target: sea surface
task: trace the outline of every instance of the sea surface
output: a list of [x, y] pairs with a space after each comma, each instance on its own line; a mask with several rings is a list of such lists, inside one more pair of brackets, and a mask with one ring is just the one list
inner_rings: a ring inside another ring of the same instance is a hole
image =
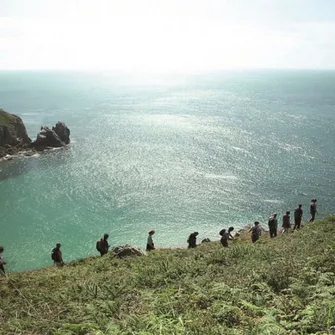
[[281, 71], [270, 70], [266, 71], [236, 71], [202, 74], [161, 76], [121, 75], [108, 73], [34, 72], [0, 72], [0, 108], [20, 116], [25, 123], [30, 137], [34, 139], [41, 125], [53, 125], [59, 120], [65, 121], [71, 130], [72, 144], [64, 149], [51, 151], [28, 158], [20, 158], [0, 163], [0, 245], [4, 246], [9, 272], [44, 267], [52, 264], [50, 253], [56, 243], [61, 242], [65, 262], [96, 254], [95, 243], [104, 233], [109, 233], [111, 246], [126, 243], [145, 248], [147, 231], [155, 229], [154, 241], [157, 247], [186, 246], [187, 235], [198, 230], [200, 240], [206, 237], [217, 241], [219, 229], [230, 226], [241, 227], [256, 220], [266, 225], [268, 216], [275, 211], [281, 217], [285, 210], [294, 210], [298, 203], [303, 203], [304, 219], [309, 219], [309, 203], [312, 198], [318, 198], [318, 217], [334, 213], [335, 195], [335, 71]]

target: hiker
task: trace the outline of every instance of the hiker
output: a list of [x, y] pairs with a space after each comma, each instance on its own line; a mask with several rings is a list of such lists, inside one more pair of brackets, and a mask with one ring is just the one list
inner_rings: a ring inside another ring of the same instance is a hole
[[60, 249], [61, 245], [60, 243], [57, 243], [55, 248], [52, 250], [51, 257], [54, 262], [54, 265], [58, 267], [60, 267], [64, 265], [64, 263], [62, 257], [62, 253]]
[[300, 227], [302, 219], [303, 213], [302, 206], [300, 203], [296, 209], [295, 208], [294, 217], [294, 226], [293, 230], [298, 229], [300, 229]]
[[258, 240], [261, 235], [261, 229], [259, 225], [259, 223], [260, 222], [256, 221], [254, 222], [254, 226], [248, 231], [252, 233], [251, 234], [252, 243], [254, 243]]
[[277, 215], [275, 212], [272, 216], [272, 217], [269, 218], [268, 223], [269, 231], [271, 239], [272, 238], [276, 237], [277, 235], [278, 224]]
[[2, 256], [2, 254], [4, 251], [4, 247], [0, 246], [0, 275], [5, 275], [5, 270], [4, 266], [6, 263]]
[[226, 229], [222, 229], [219, 233], [222, 237], [221, 237], [220, 241], [223, 247], [228, 247], [228, 240], [231, 239], [232, 241], [233, 237], [231, 234], [231, 233], [234, 229], [234, 227], [229, 227], [227, 232]]
[[234, 226], [233, 228], [232, 226], [228, 228], [228, 231], [230, 239], [233, 240], [234, 238], [231, 233], [234, 229]]
[[291, 227], [290, 218], [290, 211], [286, 211], [286, 212], [282, 219], [282, 225], [283, 229], [282, 233], [288, 233]]
[[96, 249], [99, 251], [101, 256], [102, 256], [108, 253], [109, 247], [108, 240], [109, 236], [108, 234], [104, 234], [103, 238], [102, 238], [98, 241], [97, 241], [96, 245]]
[[312, 199], [310, 205], [310, 211], [311, 217], [309, 221], [310, 222], [314, 222], [316, 213], [317, 213], [316, 205], [317, 199]]
[[196, 246], [196, 239], [199, 233], [198, 232], [194, 232], [190, 234], [188, 240], [187, 239], [188, 244], [188, 248], [196, 248], [197, 244]]
[[150, 251], [155, 249], [152, 237], [155, 233], [155, 231], [154, 230], [150, 230], [148, 233], [148, 234], [147, 242], [146, 251]]

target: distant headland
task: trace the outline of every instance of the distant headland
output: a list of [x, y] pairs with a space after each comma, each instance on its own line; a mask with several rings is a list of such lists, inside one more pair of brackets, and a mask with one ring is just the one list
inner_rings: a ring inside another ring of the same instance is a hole
[[50, 148], [63, 147], [70, 143], [70, 131], [64, 122], [59, 122], [51, 129], [46, 126], [41, 126], [40, 130], [35, 141], [31, 140], [28, 135], [24, 123], [21, 118], [16, 115], [6, 112], [0, 108], [0, 161], [12, 159], [12, 156], [20, 153], [27, 156], [30, 156], [36, 153], [36, 151], [42, 151]]

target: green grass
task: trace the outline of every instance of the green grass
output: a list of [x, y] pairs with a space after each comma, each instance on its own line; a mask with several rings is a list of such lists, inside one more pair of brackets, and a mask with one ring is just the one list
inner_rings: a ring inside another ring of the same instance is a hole
[[10, 126], [15, 119], [12, 115], [4, 111], [0, 108], [0, 126]]
[[111, 255], [77, 261], [60, 269], [52, 267], [36, 271], [8, 275], [0, 280], [0, 334], [55, 334], [59, 335], [136, 334], [140, 335], [167, 334], [228, 334], [330, 334], [335, 323], [335, 215], [306, 226], [300, 231], [271, 240], [264, 237], [254, 245], [247, 241], [235, 240], [228, 249], [223, 249], [219, 243], [207, 243], [194, 250], [155, 251], [144, 257], [116, 259]]

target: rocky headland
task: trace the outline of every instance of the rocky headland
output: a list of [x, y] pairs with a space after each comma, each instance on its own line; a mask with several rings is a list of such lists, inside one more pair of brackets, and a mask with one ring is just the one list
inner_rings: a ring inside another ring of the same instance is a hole
[[21, 118], [13, 114], [11, 114], [0, 109], [0, 159], [11, 159], [13, 154], [14, 155], [21, 153], [24, 155], [29, 156], [33, 155], [37, 151], [42, 151], [47, 149], [63, 147], [70, 143], [70, 130], [63, 122], [59, 122], [51, 129], [46, 126], [42, 126], [35, 141], [31, 140], [28, 135], [24, 123]]

